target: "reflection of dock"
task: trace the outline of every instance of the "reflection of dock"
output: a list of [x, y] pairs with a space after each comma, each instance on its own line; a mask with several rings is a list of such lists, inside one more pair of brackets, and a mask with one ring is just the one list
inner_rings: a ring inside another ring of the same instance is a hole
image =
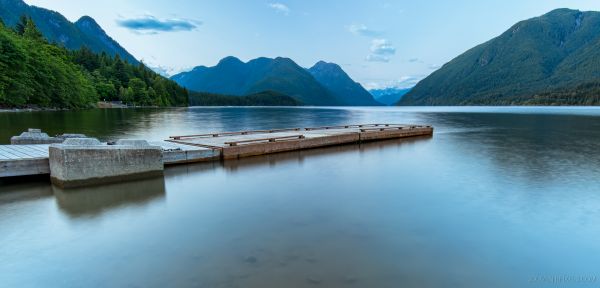
[[88, 216], [93, 216], [123, 206], [129, 207], [133, 204], [138, 204], [140, 205], [164, 198], [165, 194], [165, 187], [164, 178], [160, 177], [155, 178], [98, 186], [75, 188], [65, 190], [55, 186], [51, 186], [60, 209], [73, 217]]
[[[366, 124], [362, 125], [328, 126], [324, 127], [245, 131], [233, 132], [222, 132], [206, 134], [178, 136], [172, 136], [169, 140], [150, 142], [150, 144], [162, 148], [162, 160], [164, 165], [234, 159], [244, 157], [330, 146], [420, 136], [433, 135], [433, 128], [429, 126], [390, 124]], [[48, 144], [38, 144], [36, 145], [0, 145], [0, 177], [50, 174]]]

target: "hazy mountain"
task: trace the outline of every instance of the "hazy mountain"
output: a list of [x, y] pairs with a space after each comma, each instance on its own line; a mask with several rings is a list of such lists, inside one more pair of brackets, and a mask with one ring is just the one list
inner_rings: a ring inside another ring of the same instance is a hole
[[337, 105], [341, 104], [331, 92], [323, 86], [305, 69], [301, 67], [289, 58], [258, 58], [245, 63], [234, 57], [229, 56], [223, 59], [214, 67], [199, 66], [188, 72], [184, 72], [173, 76], [172, 79], [181, 85], [193, 91], [241, 96], [253, 94], [265, 91], [272, 91], [284, 94], [292, 97], [306, 105]]
[[112, 56], [118, 54], [121, 58], [126, 60], [131, 63], [139, 63], [136, 59], [115, 41], [107, 35], [104, 31], [91, 17], [87, 16], [82, 17], [74, 23], [67, 20], [64, 16], [57, 12], [35, 6], [31, 6], [20, 0], [0, 0], [0, 17], [7, 26], [14, 26], [19, 20], [20, 16], [24, 15], [32, 18], [43, 35], [51, 42], [57, 43], [69, 49], [75, 50], [85, 46], [97, 53], [104, 52]]
[[400, 105], [475, 105], [486, 104], [499, 105], [522, 104], [592, 104], [598, 102], [597, 88], [600, 81], [600, 12], [584, 12], [567, 9], [558, 9], [542, 16], [519, 22], [501, 35], [469, 50], [451, 61], [419, 83], [400, 101]]
[[378, 106], [382, 104], [373, 99], [373, 96], [358, 83], [352, 80], [343, 70], [340, 66], [334, 63], [327, 63], [323, 61], [320, 61], [308, 70], [317, 81], [330, 91], [336, 97], [337, 101], [343, 105], [354, 106]]
[[411, 90], [411, 88], [386, 88], [384, 89], [373, 89], [369, 91], [373, 96], [376, 101], [385, 105], [393, 105], [397, 103], [401, 98]]

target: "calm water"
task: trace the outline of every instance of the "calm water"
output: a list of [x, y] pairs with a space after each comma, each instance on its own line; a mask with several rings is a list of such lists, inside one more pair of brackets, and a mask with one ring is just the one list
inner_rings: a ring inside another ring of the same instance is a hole
[[196, 108], [166, 110], [104, 110], [76, 112], [0, 113], [0, 141], [6, 143], [9, 137], [29, 127], [42, 128], [50, 133], [81, 132], [106, 140], [124, 137], [160, 139], [172, 134], [378, 122], [433, 124], [436, 129], [434, 137], [344, 146], [250, 158], [231, 162], [181, 166], [166, 169], [164, 178], [77, 190], [62, 191], [41, 180], [0, 182], [0, 287], [163, 287], [167, 286], [230, 287], [600, 287], [600, 109], [588, 108], [353, 108], [349, 109], [307, 108]]

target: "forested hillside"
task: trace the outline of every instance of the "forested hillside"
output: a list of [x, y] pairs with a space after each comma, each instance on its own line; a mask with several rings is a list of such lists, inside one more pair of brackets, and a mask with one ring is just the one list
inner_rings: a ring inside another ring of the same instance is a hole
[[591, 11], [587, 12], [567, 9], [557, 9], [544, 15], [517, 23], [503, 34], [460, 55], [420, 82], [400, 101], [401, 105], [524, 105], [530, 104], [547, 105], [587, 105], [597, 102], [597, 88], [600, 83], [600, 12]]
[[175, 106], [184, 106], [188, 104], [188, 92], [173, 82], [153, 72], [142, 64], [132, 65], [118, 56], [113, 57], [103, 53], [99, 55], [86, 48], [79, 50], [71, 51], [47, 42], [31, 19], [23, 17], [13, 30], [0, 22], [0, 107], [16, 107], [31, 106], [61, 108], [83, 108], [90, 107], [100, 100], [120, 100], [130, 105]]
[[190, 105], [195, 106], [299, 106], [303, 104], [292, 97], [273, 91], [265, 91], [245, 96], [225, 95], [200, 92], [190, 92]]
[[96, 53], [104, 52], [111, 56], [119, 55], [122, 59], [126, 60], [130, 63], [138, 63], [134, 56], [132, 55], [117, 42], [108, 35], [105, 32], [96, 22], [93, 18], [86, 16], [82, 17], [74, 23], [70, 22], [68, 19], [58, 12], [28, 4], [21, 0], [0, 0], [0, 17], [6, 26], [13, 27], [21, 21], [20, 18], [24, 16], [33, 19], [41, 33], [49, 42], [54, 43], [71, 50], [77, 50], [83, 47], [87, 47]]

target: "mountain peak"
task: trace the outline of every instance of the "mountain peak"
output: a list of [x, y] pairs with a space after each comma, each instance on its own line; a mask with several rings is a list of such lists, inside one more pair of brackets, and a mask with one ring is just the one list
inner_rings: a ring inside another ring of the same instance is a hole
[[232, 56], [227, 56], [219, 61], [217, 65], [229, 65], [244, 64], [241, 60], [236, 57]]
[[319, 61], [308, 70], [312, 76], [324, 86], [332, 92], [340, 102], [347, 105], [375, 106], [380, 104], [374, 100], [371, 94], [367, 91], [358, 83], [351, 79], [351, 78], [338, 64], [325, 62], [326, 61]]
[[564, 8], [557, 8], [559, 9], [555, 9], [543, 15], [550, 16], [548, 15], [566, 14], [577, 13], [581, 13], [581, 11], [576, 9]]
[[100, 27], [96, 21], [91, 16], [85, 15], [81, 17], [74, 23], [77, 24], [93, 25], [99, 27]]
[[322, 60], [320, 60], [310, 68], [308, 69], [314, 72], [321, 71], [333, 72], [335, 71], [339, 72], [343, 72], [343, 70], [338, 64], [334, 63], [326, 62]]
[[74, 24], [82, 30], [93, 31], [96, 33], [101, 33], [105, 34], [105, 32], [99, 24], [92, 17], [85, 15], [78, 19]]

